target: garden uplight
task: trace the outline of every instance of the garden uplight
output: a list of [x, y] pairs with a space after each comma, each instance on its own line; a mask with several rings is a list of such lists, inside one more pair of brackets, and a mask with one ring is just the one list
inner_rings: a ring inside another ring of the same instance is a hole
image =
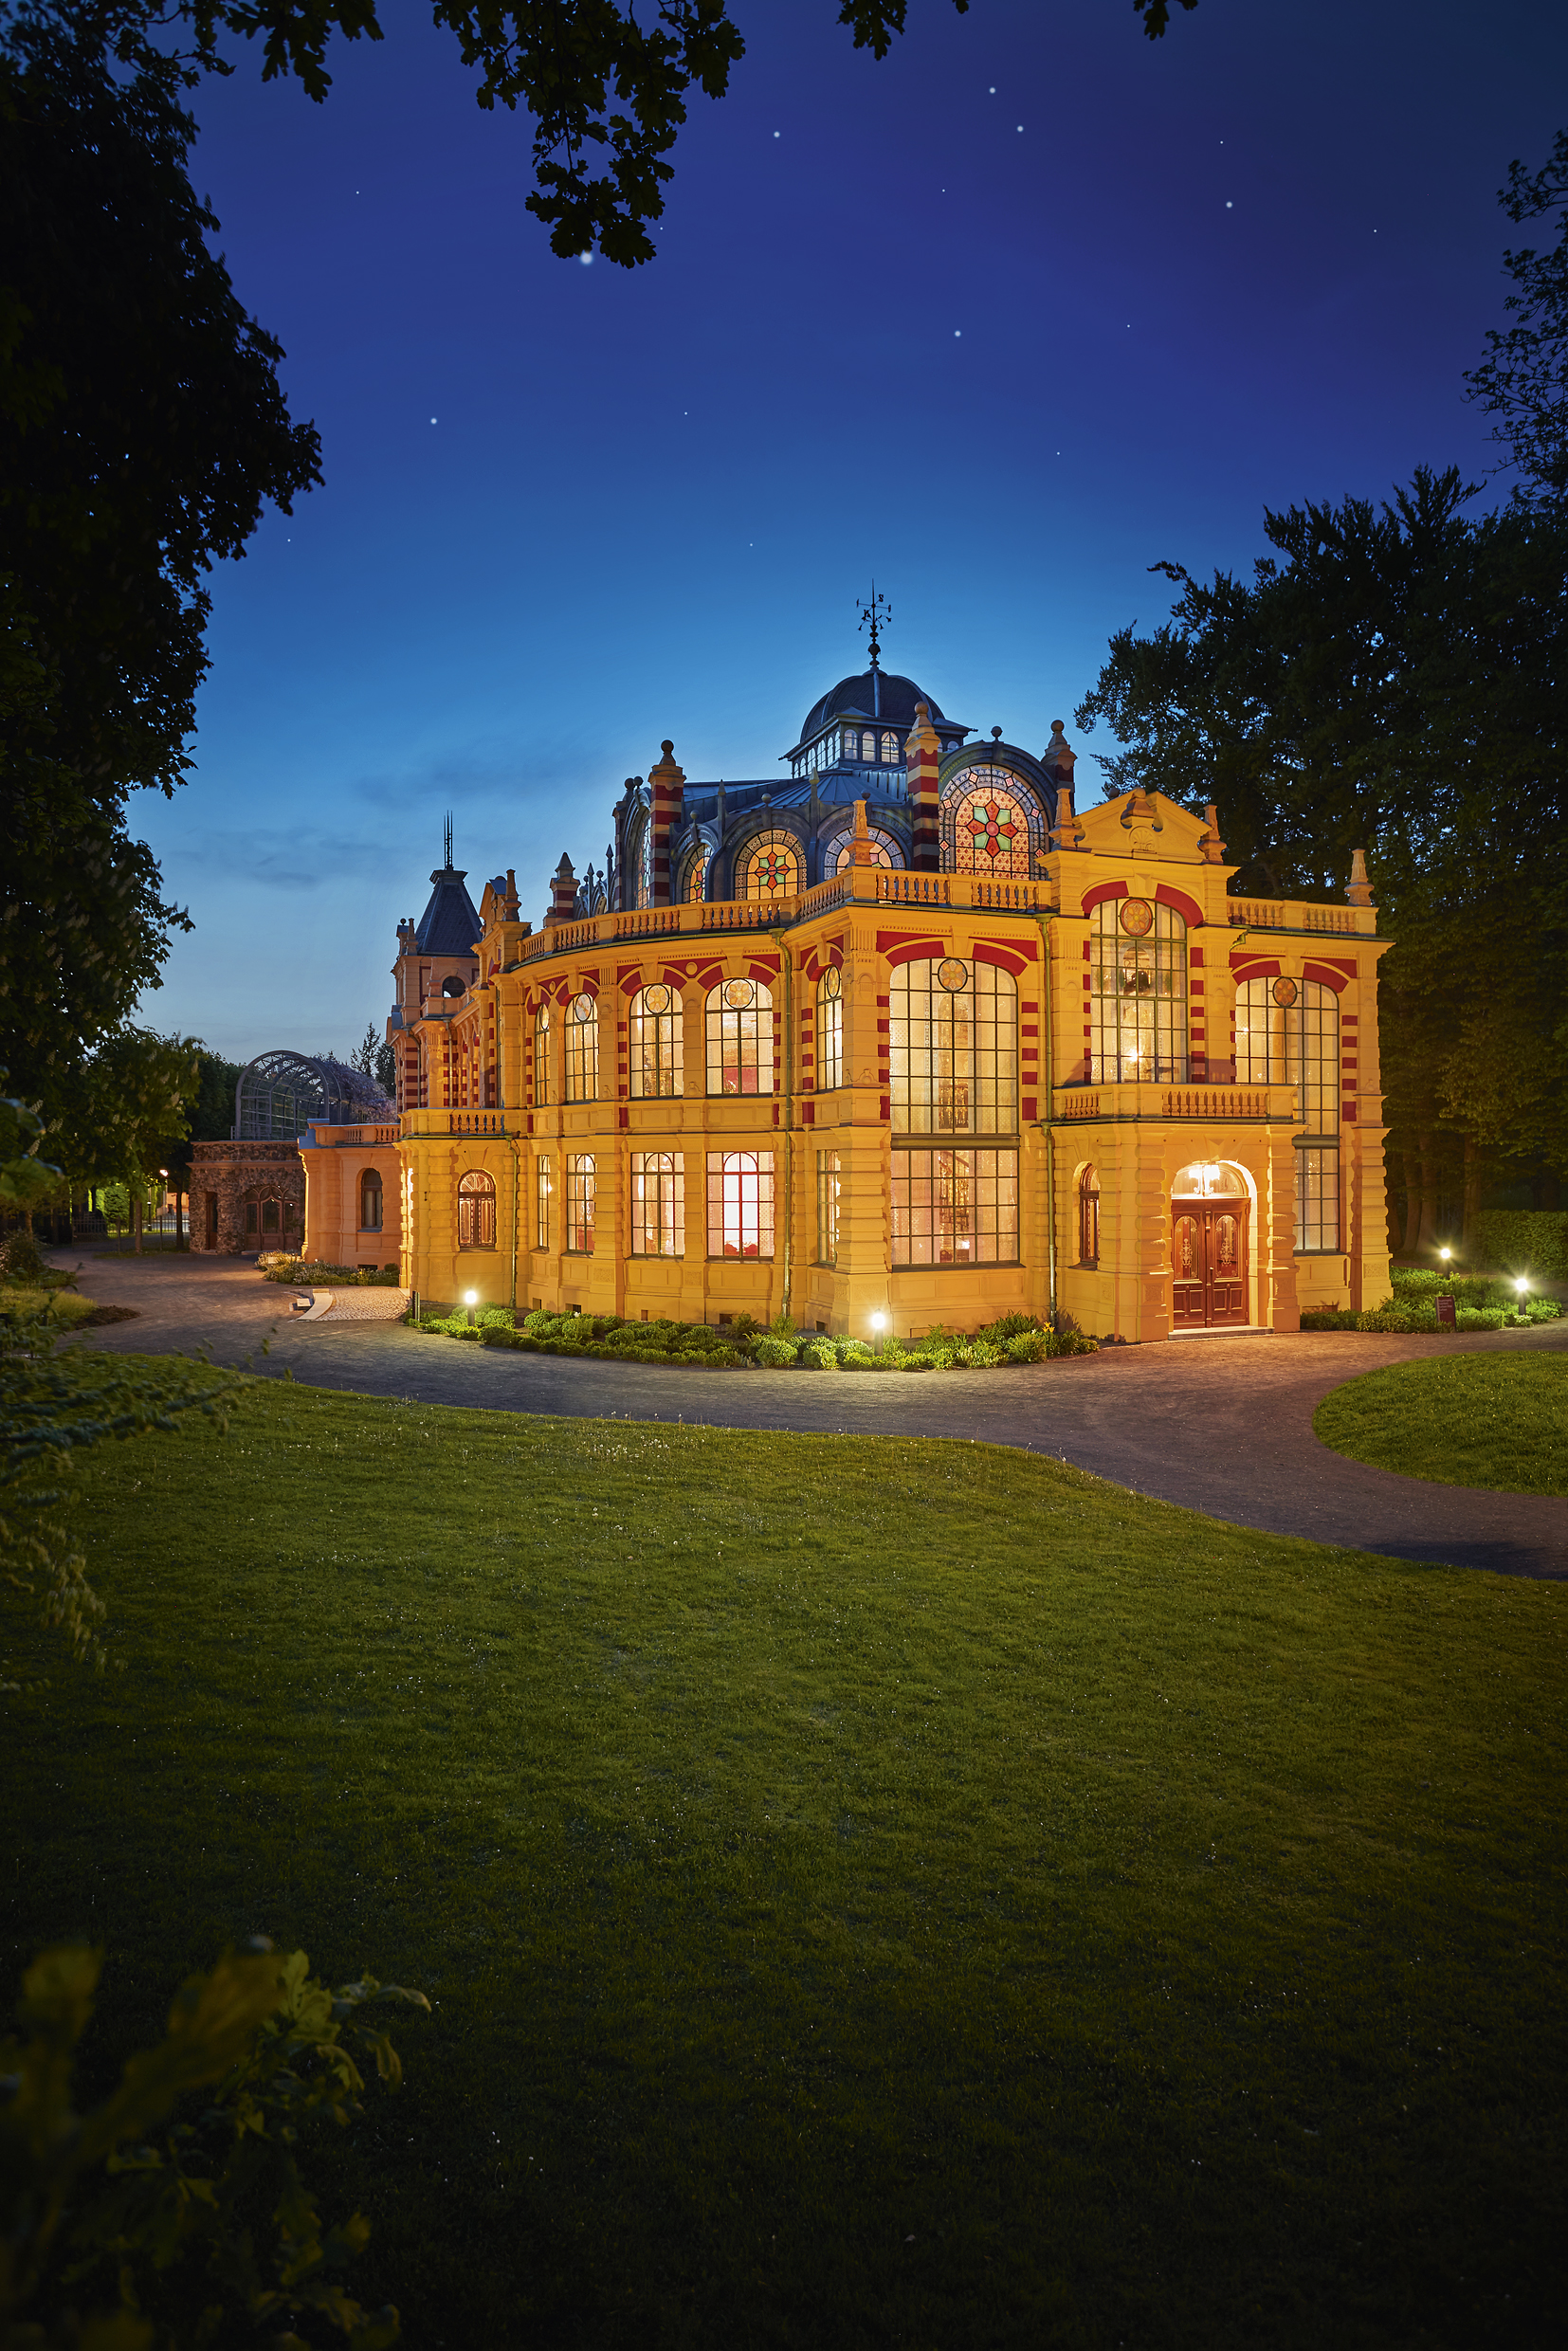
[[1449, 1262], [1452, 1253], [1450, 1248], [1446, 1246], [1440, 1248], [1439, 1255], [1445, 1266]]
[[1529, 1285], [1527, 1278], [1522, 1277], [1516, 1279], [1515, 1285], [1516, 1291], [1521, 1297], [1527, 1293]]

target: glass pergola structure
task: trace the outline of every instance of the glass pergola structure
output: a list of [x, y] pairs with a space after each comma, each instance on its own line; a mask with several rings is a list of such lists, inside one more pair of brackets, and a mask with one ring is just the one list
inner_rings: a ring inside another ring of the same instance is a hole
[[330, 1057], [308, 1057], [283, 1048], [259, 1055], [243, 1069], [236, 1085], [235, 1140], [296, 1140], [312, 1123], [351, 1124], [392, 1121], [396, 1109], [371, 1077]]

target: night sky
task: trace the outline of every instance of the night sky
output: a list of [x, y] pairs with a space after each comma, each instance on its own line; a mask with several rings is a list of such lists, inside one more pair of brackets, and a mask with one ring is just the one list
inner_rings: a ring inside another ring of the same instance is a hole
[[1245, 567], [1263, 550], [1262, 510], [1311, 497], [1382, 496], [1423, 460], [1483, 471], [1489, 443], [1460, 382], [1502, 312], [1501, 250], [1515, 234], [1495, 200], [1512, 156], [1539, 167], [1568, 111], [1568, 11], [1541, 0], [1206, 1], [1151, 45], [1125, 0], [911, 0], [909, 30], [882, 65], [853, 49], [831, 0], [739, 0], [748, 51], [722, 103], [695, 97], [654, 263], [635, 272], [556, 261], [530, 214], [527, 118], [479, 112], [454, 43], [397, 0], [381, 46], [337, 45], [326, 104], [261, 80], [257, 53], [197, 95], [196, 186], [212, 198], [238, 296], [284, 344], [290, 406], [322, 431], [326, 483], [218, 574], [191, 785], [133, 812], [196, 921], [141, 1015], [240, 1059], [270, 1046], [345, 1051], [387, 1011], [395, 920], [423, 907], [447, 807], [472, 886], [510, 864], [536, 923], [559, 853], [601, 864], [622, 779], [647, 771], [667, 735], [690, 778], [769, 776], [815, 697], [865, 663], [853, 610], [874, 577], [893, 605], [884, 663], [917, 678], [952, 716], [1038, 750], [1095, 678], [1113, 629], [1163, 618], [1171, 592], [1149, 564]]

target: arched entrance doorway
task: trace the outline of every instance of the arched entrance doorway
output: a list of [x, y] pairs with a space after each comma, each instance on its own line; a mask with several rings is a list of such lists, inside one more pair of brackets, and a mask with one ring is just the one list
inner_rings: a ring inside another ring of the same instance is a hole
[[1248, 1325], [1249, 1320], [1249, 1197], [1241, 1172], [1221, 1163], [1202, 1162], [1179, 1170], [1172, 1191], [1173, 1328], [1177, 1330]]

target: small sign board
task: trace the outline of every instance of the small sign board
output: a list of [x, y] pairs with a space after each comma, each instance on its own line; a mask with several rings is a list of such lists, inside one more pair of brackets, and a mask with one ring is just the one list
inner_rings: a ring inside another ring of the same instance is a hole
[[1439, 1296], [1435, 1301], [1437, 1323], [1439, 1329], [1456, 1330], [1456, 1304], [1453, 1296]]

